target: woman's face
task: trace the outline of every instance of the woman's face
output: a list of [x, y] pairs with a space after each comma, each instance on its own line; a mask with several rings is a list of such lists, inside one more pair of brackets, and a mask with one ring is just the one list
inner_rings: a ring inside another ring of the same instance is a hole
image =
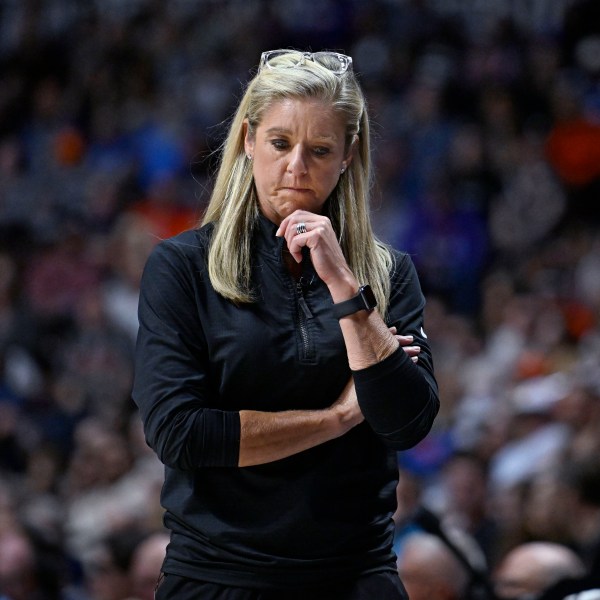
[[329, 104], [320, 100], [304, 99], [285, 99], [272, 104], [265, 112], [263, 118], [252, 136], [249, 132], [246, 123], [245, 150], [253, 159], [253, 173], [261, 212], [278, 226], [286, 216], [299, 209], [319, 214], [338, 181], [342, 168], [346, 168], [351, 160], [351, 151], [345, 152], [345, 127], [341, 116], [335, 113]]

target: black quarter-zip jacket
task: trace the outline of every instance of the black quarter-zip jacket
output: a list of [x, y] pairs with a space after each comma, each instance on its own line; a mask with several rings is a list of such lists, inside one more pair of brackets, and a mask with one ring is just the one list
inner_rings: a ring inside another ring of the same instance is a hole
[[[385, 360], [364, 370], [351, 372], [339, 323], [333, 316], [331, 295], [304, 254], [302, 278], [297, 282], [285, 268], [282, 256], [283, 239], [275, 236], [276, 226], [260, 215], [253, 231], [254, 259], [251, 276], [258, 301], [238, 307], [215, 292], [209, 280], [206, 260], [213, 225], [186, 232], [155, 246], [143, 273], [139, 305], [139, 328], [133, 396], [143, 420], [146, 439], [165, 465], [165, 480], [161, 497], [167, 527], [173, 532], [163, 571], [216, 583], [263, 589], [328, 583], [395, 568], [392, 541], [394, 527], [391, 516], [396, 507], [395, 489], [398, 475], [396, 451], [416, 445], [430, 429], [439, 406], [430, 350], [423, 328], [424, 299], [412, 261], [407, 255], [396, 252], [388, 321], [400, 333], [413, 335], [421, 350], [416, 366], [401, 348]], [[276, 411], [326, 408], [335, 401], [352, 375], [365, 421], [341, 437], [282, 460], [251, 467], [238, 468], [241, 409]]]

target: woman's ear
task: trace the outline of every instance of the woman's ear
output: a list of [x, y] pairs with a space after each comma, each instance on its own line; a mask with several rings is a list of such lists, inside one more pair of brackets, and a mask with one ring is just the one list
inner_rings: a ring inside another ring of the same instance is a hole
[[255, 141], [253, 132], [252, 131], [248, 119], [244, 119], [243, 124], [244, 146], [245, 152], [248, 157], [253, 157]]

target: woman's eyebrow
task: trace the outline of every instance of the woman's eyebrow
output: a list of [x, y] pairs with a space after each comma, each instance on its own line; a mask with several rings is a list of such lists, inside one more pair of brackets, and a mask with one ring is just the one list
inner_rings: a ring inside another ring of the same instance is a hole
[[[279, 127], [275, 126], [268, 129], [265, 132], [266, 135], [278, 134], [287, 135], [292, 135], [293, 132], [289, 129], [283, 127]], [[334, 134], [316, 134], [313, 139], [336, 140], [337, 136]]]
[[281, 127], [271, 127], [264, 132], [268, 134], [274, 133], [277, 133], [290, 134], [291, 130]]

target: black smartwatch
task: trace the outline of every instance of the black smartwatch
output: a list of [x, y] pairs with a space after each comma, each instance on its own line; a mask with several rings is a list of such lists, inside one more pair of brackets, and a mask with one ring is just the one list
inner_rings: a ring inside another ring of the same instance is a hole
[[372, 311], [377, 305], [376, 299], [370, 286], [368, 285], [364, 285], [359, 288], [357, 295], [348, 300], [333, 304], [333, 312], [335, 317], [339, 319], [355, 313], [362, 310]]

